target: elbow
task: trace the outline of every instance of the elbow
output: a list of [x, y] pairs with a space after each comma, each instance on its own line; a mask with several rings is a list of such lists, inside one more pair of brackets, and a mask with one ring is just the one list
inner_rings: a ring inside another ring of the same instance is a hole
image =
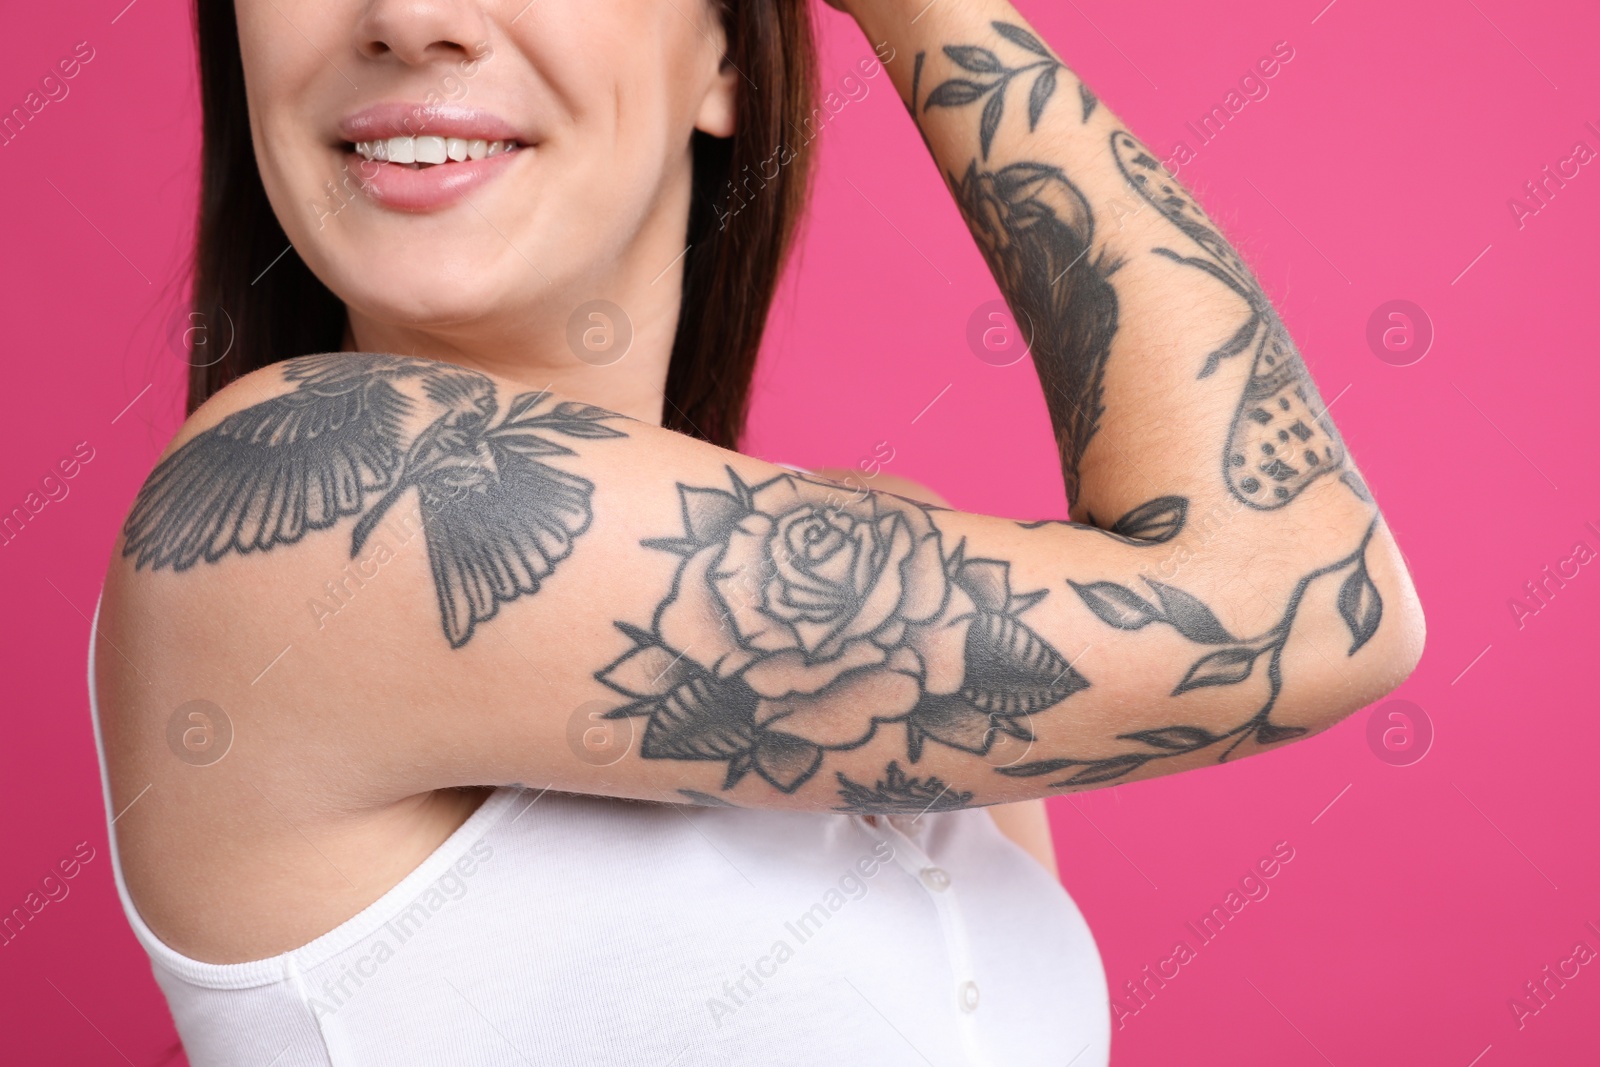
[[1398, 626], [1400, 646], [1395, 656], [1396, 676], [1388, 690], [1398, 687], [1418, 666], [1424, 653], [1426, 633], [1426, 620], [1421, 604], [1408, 584], [1408, 602]]
[[1426, 624], [1424, 612], [1408, 580], [1385, 607], [1379, 628], [1369, 643], [1347, 658], [1338, 673], [1326, 676], [1328, 687], [1317, 716], [1316, 729], [1325, 728], [1377, 702], [1400, 687], [1419, 666], [1425, 648]]
[[1361, 669], [1371, 676], [1372, 694], [1357, 707], [1365, 706], [1398, 688], [1419, 665], [1425, 649], [1426, 621], [1423, 608], [1407, 569], [1396, 549], [1388, 561], [1388, 601], [1371, 649], [1372, 664]]

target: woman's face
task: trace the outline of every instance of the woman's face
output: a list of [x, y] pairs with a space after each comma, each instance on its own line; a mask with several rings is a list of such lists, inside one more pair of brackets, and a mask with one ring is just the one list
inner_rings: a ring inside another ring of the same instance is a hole
[[354, 322], [450, 331], [488, 322], [521, 329], [593, 298], [617, 299], [660, 274], [682, 252], [691, 178], [689, 144], [695, 127], [720, 137], [733, 133], [736, 70], [720, 61], [726, 40], [712, 0], [236, 0], [255, 154], [268, 197], [295, 249], [323, 282], [350, 306]]

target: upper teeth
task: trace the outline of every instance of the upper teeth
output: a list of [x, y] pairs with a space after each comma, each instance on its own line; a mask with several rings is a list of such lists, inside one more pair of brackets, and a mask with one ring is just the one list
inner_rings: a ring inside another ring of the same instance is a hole
[[514, 150], [517, 146], [516, 141], [451, 138], [436, 136], [400, 136], [386, 139], [355, 143], [355, 151], [365, 159], [380, 162], [441, 164], [450, 161], [478, 160]]

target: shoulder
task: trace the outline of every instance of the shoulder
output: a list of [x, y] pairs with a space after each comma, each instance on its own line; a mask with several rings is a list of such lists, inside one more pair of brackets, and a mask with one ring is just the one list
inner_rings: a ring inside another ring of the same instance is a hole
[[[255, 370], [229, 382], [188, 415], [163, 450], [144, 488], [147, 492], [176, 453], [200, 437], [215, 440], [226, 438], [265, 449], [301, 445], [335, 427], [354, 434], [371, 428], [365, 423], [336, 419], [342, 408], [370, 409], [374, 391], [391, 392], [407, 378], [419, 378], [423, 368], [452, 369], [447, 365], [413, 358], [369, 353], [326, 353], [287, 359]], [[241, 415], [255, 413], [257, 433], [243, 436]], [[301, 416], [320, 412], [328, 422], [309, 421]], [[260, 431], [268, 425], [278, 432], [271, 435]], [[476, 374], [457, 368], [460, 374]]]
[[[307, 356], [266, 367], [234, 381], [190, 415], [169, 443], [128, 510], [109, 565], [102, 602], [96, 673], [104, 720], [139, 732], [141, 745], [166, 728], [159, 720], [193, 699], [215, 703], [236, 723], [270, 717], [279, 730], [328, 728], [384, 655], [437, 638], [439, 610], [432, 598], [416, 493], [418, 478], [403, 473], [419, 424], [440, 412], [475, 411], [485, 396], [499, 404], [497, 384], [484, 375], [431, 361], [357, 353]], [[374, 613], [385, 613], [385, 648], [374, 639]], [[293, 751], [337, 754], [334, 749], [294, 745]], [[277, 731], [270, 740], [281, 748], [290, 735]], [[388, 669], [401, 682], [407, 674], [403, 666]], [[159, 760], [160, 745], [139, 757]]]
[[[98, 689], [108, 716], [137, 724], [144, 745], [162, 717], [189, 699], [206, 699], [259, 728], [252, 754], [275, 776], [297, 775], [358, 805], [364, 788], [375, 803], [405, 795], [418, 783], [462, 784], [450, 745], [466, 711], [513, 698], [525, 676], [539, 682], [538, 656], [524, 650], [571, 638], [560, 621], [583, 606], [585, 587], [610, 564], [606, 550], [573, 553], [599, 507], [588, 453], [642, 431], [610, 412], [450, 364], [406, 357], [341, 352], [286, 361], [235, 381], [191, 415], [164, 453], [128, 510], [106, 579], [97, 667]], [[623, 478], [610, 478], [605, 505], [628, 496]], [[427, 712], [434, 702], [450, 704], [453, 718]], [[497, 634], [474, 641], [493, 618]]]

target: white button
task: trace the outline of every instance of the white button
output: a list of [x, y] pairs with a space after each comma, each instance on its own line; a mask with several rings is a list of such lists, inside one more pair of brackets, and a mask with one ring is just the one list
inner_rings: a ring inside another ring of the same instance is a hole
[[969, 979], [958, 987], [958, 1000], [962, 1010], [969, 1013], [977, 1009], [979, 1002], [979, 992], [977, 984]]
[[924, 885], [930, 890], [937, 892], [941, 892], [947, 889], [951, 882], [950, 876], [942, 868], [931, 866], [923, 868], [920, 872], [920, 877]]

